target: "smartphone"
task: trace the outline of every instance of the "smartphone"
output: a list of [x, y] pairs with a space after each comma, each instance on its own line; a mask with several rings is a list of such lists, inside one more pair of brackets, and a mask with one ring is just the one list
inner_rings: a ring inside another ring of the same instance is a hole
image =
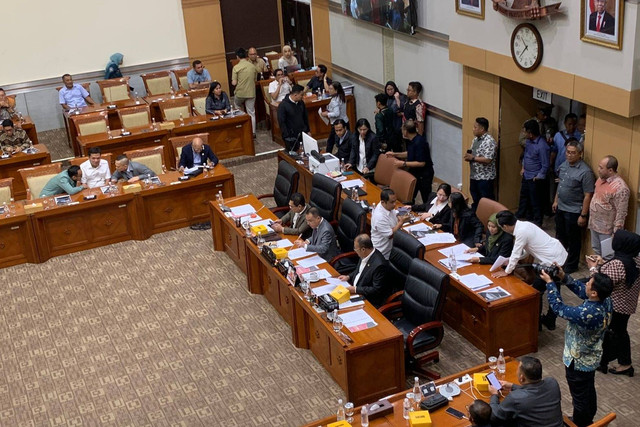
[[485, 378], [488, 380], [491, 386], [498, 390], [501, 390], [502, 386], [496, 376], [494, 372], [491, 372], [487, 374]]
[[446, 413], [447, 413], [458, 419], [462, 419], [466, 418], [465, 414], [462, 412], [458, 410], [451, 407], [449, 407], [446, 409]]
[[469, 154], [472, 154], [472, 150], [470, 149], [469, 148], [466, 152]]

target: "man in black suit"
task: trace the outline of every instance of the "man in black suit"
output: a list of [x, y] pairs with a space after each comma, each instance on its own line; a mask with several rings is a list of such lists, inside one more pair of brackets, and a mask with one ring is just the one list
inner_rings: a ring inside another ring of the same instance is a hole
[[321, 216], [317, 208], [313, 207], [306, 212], [306, 219], [307, 223], [313, 230], [310, 238], [306, 240], [298, 239], [294, 242], [294, 248], [304, 247], [307, 252], [315, 252], [324, 259], [328, 261], [337, 255], [338, 251], [335, 233], [330, 223]]
[[208, 145], [204, 144], [204, 142], [199, 136], [193, 139], [192, 143], [183, 147], [178, 165], [181, 172], [186, 168], [192, 168], [196, 165], [202, 165], [206, 163], [211, 166], [216, 166], [219, 160]]
[[338, 159], [342, 160], [345, 164], [349, 162], [350, 159], [354, 135], [348, 130], [346, 122], [342, 119], [336, 119], [333, 125], [335, 133], [332, 138], [331, 134], [327, 141], [326, 152], [332, 153], [335, 145], [337, 148], [335, 155]]
[[303, 101], [304, 87], [298, 85], [294, 85], [291, 90], [290, 94], [279, 104], [277, 111], [278, 122], [282, 133], [282, 138], [285, 143], [286, 149], [290, 151], [297, 151], [301, 137], [302, 132], [310, 132], [308, 115], [306, 107]]
[[614, 35], [615, 31], [615, 18], [605, 10], [606, 6], [607, 0], [595, 0], [595, 11], [590, 14], [588, 31], [598, 32], [609, 35]]
[[385, 287], [384, 283], [386, 271], [388, 267], [388, 262], [384, 257], [381, 252], [374, 248], [370, 237], [366, 234], [362, 234], [357, 236], [354, 242], [354, 250], [360, 258], [355, 270], [351, 274], [339, 276], [340, 280], [349, 282], [353, 285], [348, 287], [351, 294], [358, 294], [363, 296], [372, 304], [377, 307], [381, 306], [388, 295], [391, 288]]

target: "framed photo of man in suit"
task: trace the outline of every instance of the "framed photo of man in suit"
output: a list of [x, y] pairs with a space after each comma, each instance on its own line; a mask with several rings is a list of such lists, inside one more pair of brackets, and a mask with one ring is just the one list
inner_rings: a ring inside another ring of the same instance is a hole
[[465, 15], [484, 20], [485, 14], [485, 0], [455, 0], [456, 4], [456, 12], [459, 14]]
[[622, 39], [624, 12], [624, 0], [581, 0], [581, 40], [620, 50], [622, 47]]

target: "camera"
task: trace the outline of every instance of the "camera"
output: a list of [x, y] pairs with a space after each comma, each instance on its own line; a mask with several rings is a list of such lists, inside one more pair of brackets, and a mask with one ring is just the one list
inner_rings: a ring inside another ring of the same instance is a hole
[[556, 265], [548, 265], [542, 264], [534, 263], [531, 265], [537, 275], [540, 275], [543, 271], [551, 277], [555, 277], [559, 274], [560, 268]]

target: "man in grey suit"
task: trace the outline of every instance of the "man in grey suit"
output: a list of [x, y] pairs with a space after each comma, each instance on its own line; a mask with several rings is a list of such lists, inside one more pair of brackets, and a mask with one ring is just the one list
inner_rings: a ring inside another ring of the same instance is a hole
[[306, 221], [313, 231], [311, 236], [308, 240], [297, 239], [294, 244], [294, 247], [303, 247], [310, 252], [315, 252], [323, 258], [328, 261], [338, 254], [338, 250], [337, 246], [335, 233], [330, 223], [321, 216], [317, 208], [311, 207], [306, 214]]
[[311, 230], [306, 220], [306, 214], [310, 207], [305, 204], [305, 199], [303, 195], [299, 193], [293, 193], [289, 202], [289, 211], [282, 218], [275, 221], [271, 226], [275, 232], [291, 235], [297, 235], [306, 238], [311, 234]]
[[138, 181], [142, 178], [149, 176], [157, 176], [154, 172], [143, 164], [137, 162], [133, 162], [128, 159], [126, 155], [119, 155], [115, 161], [115, 170], [111, 177], [111, 181], [118, 181], [123, 180], [129, 183], [133, 183]]
[[502, 385], [502, 392], [508, 393], [501, 404], [498, 394], [498, 390], [491, 386], [488, 388], [491, 394], [490, 403], [492, 411], [491, 421], [493, 425], [516, 425], [520, 427], [563, 427], [563, 417], [561, 407], [561, 395], [559, 385], [553, 377], [542, 378], [542, 368], [540, 360], [529, 355], [521, 358], [517, 373], [520, 386], [504, 381], [499, 381]]

